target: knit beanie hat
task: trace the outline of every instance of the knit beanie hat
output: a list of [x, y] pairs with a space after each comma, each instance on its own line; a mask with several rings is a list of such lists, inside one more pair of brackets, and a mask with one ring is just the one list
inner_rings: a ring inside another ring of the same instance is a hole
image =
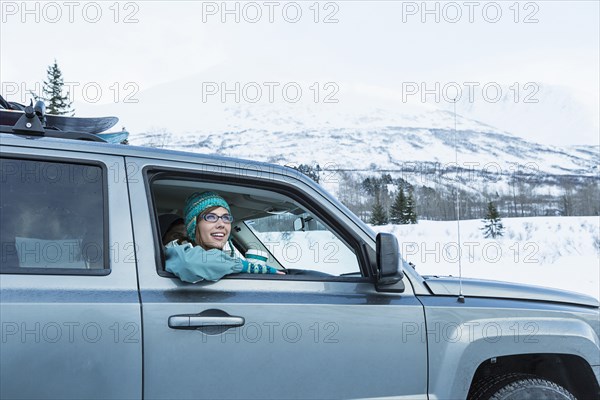
[[214, 192], [206, 191], [208, 192], [196, 192], [189, 196], [186, 202], [184, 210], [186, 230], [190, 239], [195, 240], [196, 222], [197, 216], [210, 207], [224, 207], [230, 214], [231, 212], [229, 205], [221, 196]]

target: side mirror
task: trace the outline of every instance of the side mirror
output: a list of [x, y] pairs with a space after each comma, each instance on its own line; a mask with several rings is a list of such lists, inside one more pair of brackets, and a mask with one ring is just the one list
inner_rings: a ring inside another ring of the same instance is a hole
[[294, 231], [298, 232], [299, 231], [304, 231], [305, 229], [305, 223], [303, 218], [301, 217], [297, 218], [293, 221], [293, 227]]
[[401, 266], [401, 260], [398, 242], [394, 235], [387, 233], [379, 233], [376, 238], [377, 277], [376, 280], [376, 290], [383, 292], [402, 292], [406, 289], [403, 280], [404, 275]]
[[309, 215], [305, 217], [300, 217], [296, 218], [293, 222], [293, 225], [294, 231], [310, 231], [317, 230], [318, 228], [317, 224], [317, 220], [312, 217], [312, 216]]

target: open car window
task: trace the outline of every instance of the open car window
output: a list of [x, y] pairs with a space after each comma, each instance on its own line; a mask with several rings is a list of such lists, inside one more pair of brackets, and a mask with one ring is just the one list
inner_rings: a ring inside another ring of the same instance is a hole
[[268, 253], [267, 265], [285, 271], [289, 275], [309, 275], [325, 277], [361, 277], [361, 270], [358, 257], [352, 245], [343, 240], [341, 235], [327, 223], [318, 219], [304, 206], [297, 201], [283, 194], [273, 191], [242, 186], [189, 181], [169, 178], [154, 180], [151, 185], [157, 215], [165, 213], [175, 213], [182, 217], [186, 198], [195, 192], [215, 191], [225, 199], [230, 206], [234, 220], [231, 231], [231, 240], [238, 256], [243, 258], [247, 251], [251, 249], [264, 251]]

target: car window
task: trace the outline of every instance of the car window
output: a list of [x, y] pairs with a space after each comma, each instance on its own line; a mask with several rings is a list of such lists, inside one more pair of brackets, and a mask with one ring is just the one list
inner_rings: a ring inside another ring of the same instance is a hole
[[250, 219], [243, 222], [254, 232], [258, 239], [269, 251], [279, 264], [288, 269], [307, 269], [322, 272], [336, 276], [360, 272], [357, 258], [354, 252], [332, 231], [325, 225], [308, 213], [303, 213], [299, 215], [287, 213], [267, 216], [255, 219]]
[[[316, 277], [335, 277], [350, 275], [357, 278], [362, 277], [360, 259], [351, 240], [309, 211], [310, 204], [304, 204], [279, 191], [264, 188], [194, 181], [188, 178], [180, 179], [165, 174], [154, 180], [151, 184], [156, 219], [163, 214], [175, 214], [184, 218], [185, 201], [194, 192], [214, 191], [226, 200], [234, 217], [229, 244], [233, 244], [236, 256], [244, 259], [248, 250], [256, 250], [268, 257], [266, 264], [280, 270], [290, 270], [287, 275], [302, 275]], [[156, 242], [160, 244], [162, 233], [157, 222]], [[163, 260], [162, 269], [165, 268], [164, 257], [156, 257]], [[267, 279], [273, 276], [260, 276]], [[304, 201], [311, 201], [307, 197]]]
[[0, 260], [1, 272], [34, 273], [75, 273], [104, 268], [104, 211], [103, 172], [99, 166], [45, 161], [2, 158], [0, 162], [0, 182], [2, 186], [0, 193]]

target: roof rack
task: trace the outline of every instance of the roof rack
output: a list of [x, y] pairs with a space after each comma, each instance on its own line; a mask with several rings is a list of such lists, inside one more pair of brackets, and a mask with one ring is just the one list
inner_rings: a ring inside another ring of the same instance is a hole
[[31, 138], [36, 137], [48, 137], [68, 139], [101, 142], [108, 142], [96, 134], [81, 132], [56, 130], [51, 128], [44, 128], [32, 105], [31, 104], [25, 107], [23, 114], [13, 126], [9, 125], [0, 125], [0, 133], [24, 136]]
[[12, 126], [0, 125], [0, 134], [12, 134], [18, 136], [24, 136], [29, 138], [42, 137], [46, 137], [66, 139], [76, 140], [91, 141], [107, 143], [107, 141], [100, 137], [94, 134], [85, 133], [79, 132], [63, 131], [59, 131], [50, 129], [42, 133], [36, 133], [34, 134], [22, 131], [14, 131]]

